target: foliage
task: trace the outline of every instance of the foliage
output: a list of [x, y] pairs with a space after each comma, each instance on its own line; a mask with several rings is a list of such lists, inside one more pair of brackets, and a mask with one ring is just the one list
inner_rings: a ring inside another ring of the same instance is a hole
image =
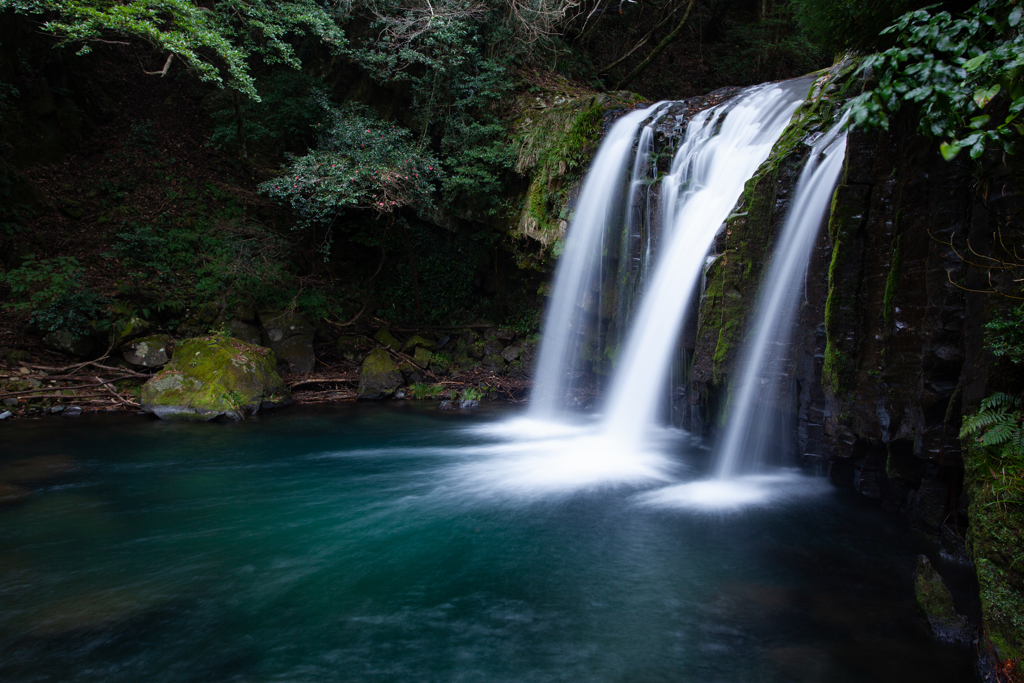
[[66, 330], [76, 337], [86, 336], [94, 329], [103, 329], [109, 326], [109, 321], [104, 320], [105, 307], [109, 300], [88, 288], [82, 280], [83, 271], [78, 261], [72, 257], [37, 260], [33, 256], [19, 267], [0, 275], [0, 281], [6, 282], [10, 288], [15, 300], [6, 304], [6, 308], [15, 312], [31, 312], [30, 323], [43, 332]]
[[415, 383], [410, 386], [410, 391], [413, 398], [418, 400], [429, 399], [435, 399], [442, 393], [448, 390], [444, 384], [431, 384]]
[[[246, 143], [250, 149], [261, 149], [274, 156], [287, 152], [301, 153], [314, 144], [317, 137], [317, 129], [326, 119], [328, 111], [318, 103], [324, 98], [320, 92], [323, 82], [300, 71], [288, 69], [261, 75], [257, 84], [258, 100], [246, 98], [240, 105], [245, 127]], [[213, 110], [214, 129], [210, 137], [210, 142], [219, 147], [238, 145], [238, 130], [233, 103], [225, 96], [220, 108]]]
[[850, 102], [854, 126], [888, 128], [889, 117], [899, 111], [905, 102], [915, 103], [920, 109], [919, 132], [943, 141], [940, 149], [945, 159], [952, 159], [963, 149], [969, 149], [971, 159], [978, 159], [988, 147], [1013, 154], [1017, 138], [1024, 130], [1018, 118], [1024, 108], [1024, 34], [1022, 30], [1022, 7], [1014, 1], [981, 0], [958, 19], [945, 12], [933, 13], [927, 9], [906, 13], [884, 32], [896, 34], [898, 45], [866, 59], [863, 68], [874, 80], [871, 88]]
[[908, 9], [912, 0], [789, 0], [796, 21], [805, 35], [814, 43], [833, 52], [838, 52], [846, 48], [866, 48], [876, 43], [880, 32]]
[[784, 5], [765, 18], [755, 22], [740, 24], [732, 28], [719, 46], [713, 49], [715, 56], [715, 71], [720, 80], [737, 85], [784, 79], [800, 73], [808, 73], [829, 64], [822, 54], [822, 49], [812, 42], [800, 31]]
[[989, 483], [997, 501], [1024, 504], [1024, 500], [1017, 499], [1024, 481], [1024, 416], [1020, 397], [1002, 393], [995, 393], [983, 399], [977, 413], [964, 417], [960, 433], [960, 438], [972, 438], [982, 447], [981, 454], [988, 462], [973, 464], [989, 471], [981, 473], [984, 478], [991, 476]]
[[996, 317], [986, 324], [986, 343], [991, 352], [998, 357], [1007, 357], [1012, 363], [1017, 364], [1024, 362], [1024, 306], [1018, 306], [1007, 313]]
[[94, 42], [109, 42], [113, 38], [142, 39], [155, 49], [178, 57], [202, 80], [228, 86], [258, 99], [247, 61], [252, 56], [258, 56], [268, 63], [283, 63], [298, 68], [299, 61], [288, 37], [314, 34], [335, 50], [343, 48], [346, 40], [336, 22], [345, 16], [348, 4], [340, 2], [325, 7], [315, 0], [216, 0], [211, 6], [184, 0], [0, 0], [0, 11], [10, 9], [25, 15], [43, 15], [42, 29], [61, 38], [62, 44], [82, 44], [79, 54], [87, 53]]
[[[432, 324], [453, 324], [470, 317], [470, 312], [485, 308], [490, 302], [479, 295], [476, 280], [479, 265], [486, 257], [484, 234], [471, 235], [434, 230], [423, 224], [410, 222], [400, 230], [391, 231], [387, 249], [394, 254], [392, 267], [383, 272], [374, 285], [375, 299], [381, 303], [376, 313], [380, 317], [392, 320], [412, 320], [416, 313], [415, 299], [417, 286], [424, 322]], [[415, 285], [408, 256], [410, 248], [416, 271]], [[404, 232], [409, 243], [399, 236]]]
[[[308, 223], [331, 224], [345, 208], [370, 209], [378, 215], [389, 215], [406, 205], [427, 211], [433, 207], [432, 193], [435, 181], [441, 176], [440, 164], [432, 154], [418, 146], [410, 131], [380, 120], [365, 107], [353, 104], [334, 109], [326, 102], [320, 104], [327, 109], [328, 121], [317, 148], [292, 160], [281, 177], [261, 185], [261, 190], [290, 203], [295, 211]], [[376, 244], [376, 239], [370, 236], [363, 243]]]
[[482, 389], [474, 387], [468, 387], [462, 390], [461, 399], [470, 401], [474, 400], [478, 401], [484, 399], [486, 392]]

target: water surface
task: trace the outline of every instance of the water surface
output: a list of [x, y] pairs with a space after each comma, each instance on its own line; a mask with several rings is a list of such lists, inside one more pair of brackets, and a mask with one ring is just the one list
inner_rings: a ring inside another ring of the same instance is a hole
[[972, 681], [972, 654], [933, 643], [914, 614], [911, 584], [916, 545], [899, 520], [819, 481], [786, 474], [778, 496], [734, 513], [707, 513], [674, 493], [707, 468], [708, 450], [684, 435], [667, 434], [661, 448], [672, 456], [631, 465], [633, 456], [594, 453], [600, 476], [586, 474], [587, 444], [581, 451], [550, 461], [566, 449], [555, 439], [529, 441], [488, 427], [509, 416], [509, 407], [464, 414], [405, 404], [296, 409], [238, 424], [172, 424], [136, 417], [58, 418], [2, 425], [0, 461], [61, 453], [76, 459], [78, 471], [35, 489], [28, 502], [0, 509], [0, 681], [27, 681], [616, 681], [713, 681]]

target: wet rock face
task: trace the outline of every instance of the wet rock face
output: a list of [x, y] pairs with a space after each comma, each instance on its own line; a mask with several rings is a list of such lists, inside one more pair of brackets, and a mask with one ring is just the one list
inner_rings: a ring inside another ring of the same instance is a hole
[[263, 344], [272, 350], [279, 361], [286, 365], [288, 373], [311, 373], [315, 363], [313, 344], [314, 328], [309, 322], [295, 313], [265, 311], [260, 313], [262, 329]]
[[141, 404], [144, 410], [166, 420], [193, 421], [207, 421], [220, 418], [238, 420], [257, 411], [290, 403], [291, 399], [288, 387], [277, 373], [275, 356], [271, 350], [226, 337], [216, 336], [184, 340], [177, 346], [173, 360], [142, 387]]

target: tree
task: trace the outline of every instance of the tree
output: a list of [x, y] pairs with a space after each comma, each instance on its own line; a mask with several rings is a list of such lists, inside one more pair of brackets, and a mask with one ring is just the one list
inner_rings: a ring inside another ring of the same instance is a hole
[[952, 159], [963, 149], [968, 149], [972, 159], [977, 159], [989, 148], [1013, 154], [1018, 136], [1024, 135], [1024, 126], [1019, 118], [1024, 107], [1024, 39], [1021, 5], [1015, 0], [980, 0], [961, 17], [955, 18], [947, 12], [933, 13], [927, 8], [905, 14], [883, 32], [896, 35], [898, 45], [865, 59], [864, 71], [871, 79], [869, 89], [850, 102], [854, 126], [888, 128], [889, 118], [907, 103], [914, 103], [920, 110], [919, 132], [941, 141], [940, 151], [946, 159]]
[[334, 50], [339, 51], [345, 47], [345, 36], [337, 23], [349, 13], [347, 1], [325, 6], [313, 0], [215, 0], [211, 7], [187, 0], [0, 0], [0, 9], [40, 18], [42, 30], [57, 37], [61, 44], [81, 44], [79, 54], [87, 53], [93, 43], [125, 43], [127, 39], [141, 40], [166, 57], [162, 70], [148, 73], [165, 76], [176, 56], [202, 80], [228, 87], [259, 100], [247, 62], [255, 54], [268, 63], [283, 63], [297, 68], [300, 64], [288, 37], [309, 34], [316, 35]]

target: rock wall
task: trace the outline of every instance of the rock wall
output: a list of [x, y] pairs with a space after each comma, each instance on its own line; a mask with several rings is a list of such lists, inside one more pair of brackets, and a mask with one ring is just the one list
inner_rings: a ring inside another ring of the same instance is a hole
[[[850, 134], [846, 156], [825, 229], [821, 231], [808, 269], [802, 305], [786, 371], [776, 378], [775, 409], [789, 432], [788, 455], [826, 474], [834, 482], [880, 502], [885, 509], [906, 515], [912, 525], [941, 545], [944, 558], [975, 564], [984, 626], [982, 648], [990, 654], [990, 666], [1002, 666], [1024, 653], [1024, 575], [1020, 568], [1020, 540], [1024, 529], [1018, 509], [995, 503], [979, 452], [963, 448], [958, 435], [962, 415], [974, 411], [982, 398], [994, 391], [1019, 391], [1021, 371], [995, 359], [984, 347], [984, 323], [1011, 302], [987, 292], [1000, 273], [979, 266], [997, 238], [1020, 244], [1024, 198], [1018, 162], [990, 159], [983, 173], [968, 160], [944, 161], [934, 143], [915, 134], [917, 121], [905, 115], [894, 120], [888, 132]], [[729, 388], [760, 283], [814, 129], [822, 127], [829, 117], [808, 118], [813, 102], [797, 115], [770, 158], [748, 184], [744, 195], [716, 242], [701, 296], [697, 334], [682, 346], [693, 357], [687, 390], [694, 424], [713, 433], [727, 417]]]

